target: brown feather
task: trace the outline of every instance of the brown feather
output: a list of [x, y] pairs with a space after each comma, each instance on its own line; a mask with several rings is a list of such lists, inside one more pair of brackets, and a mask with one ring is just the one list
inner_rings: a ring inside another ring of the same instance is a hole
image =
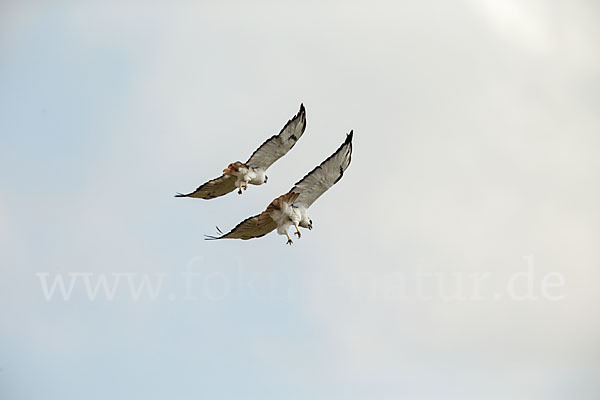
[[211, 199], [222, 196], [236, 189], [235, 183], [236, 179], [235, 176], [223, 175], [219, 177], [209, 181], [200, 186], [193, 192], [186, 194], [177, 193], [175, 197], [187, 197], [207, 199]]
[[247, 166], [243, 163], [239, 161], [232, 163], [229, 164], [228, 167], [223, 170], [223, 174], [231, 176], [231, 175], [235, 175], [236, 171], [237, 173], [242, 168], [247, 168]]
[[290, 192], [280, 196], [272, 201], [266, 209], [260, 214], [258, 219], [259, 223], [268, 216], [270, 220], [270, 216], [273, 211], [277, 210], [281, 210], [285, 204], [292, 205], [294, 201], [298, 198], [299, 194], [292, 192]]
[[268, 211], [264, 211], [258, 216], [257, 221], [257, 225], [259, 228], [264, 226], [273, 222], [273, 221]]

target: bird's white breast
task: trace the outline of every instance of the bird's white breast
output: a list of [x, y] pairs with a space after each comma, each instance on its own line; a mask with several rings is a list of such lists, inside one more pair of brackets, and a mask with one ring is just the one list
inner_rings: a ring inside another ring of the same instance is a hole
[[298, 221], [304, 225], [309, 225], [310, 221], [310, 219], [308, 216], [307, 208], [303, 206], [297, 208], [300, 217]]
[[259, 185], [263, 184], [265, 180], [266, 172], [264, 169], [260, 168], [250, 168], [246, 174], [246, 178], [248, 182], [255, 185]]
[[273, 210], [270, 215], [273, 220], [278, 226], [277, 230], [279, 234], [285, 234], [290, 226], [300, 221], [302, 216], [300, 210], [291, 206], [284, 202], [282, 209]]

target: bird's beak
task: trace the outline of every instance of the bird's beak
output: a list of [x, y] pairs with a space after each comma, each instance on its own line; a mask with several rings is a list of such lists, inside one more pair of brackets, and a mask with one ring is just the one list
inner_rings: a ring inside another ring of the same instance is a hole
[[312, 224], [307, 227], [309, 228], [307, 229], [312, 230], [313, 226], [312, 228]]

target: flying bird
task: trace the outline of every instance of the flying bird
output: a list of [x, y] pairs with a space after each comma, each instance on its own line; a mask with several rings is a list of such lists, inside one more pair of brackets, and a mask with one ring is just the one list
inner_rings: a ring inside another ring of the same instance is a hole
[[301, 234], [299, 227], [312, 229], [313, 223], [308, 214], [308, 208], [324, 193], [342, 178], [351, 161], [353, 131], [351, 131], [341, 146], [329, 157], [298, 182], [294, 186], [289, 192], [277, 198], [270, 203], [266, 210], [259, 214], [244, 220], [225, 235], [217, 228], [220, 236], [206, 236], [206, 240], [229, 239], [239, 239], [246, 240], [261, 237], [276, 229], [278, 234], [287, 236], [287, 244], [292, 244], [293, 242], [288, 233], [289, 227], [294, 226], [296, 235], [300, 238]]
[[201, 185], [193, 192], [186, 194], [177, 193], [175, 197], [187, 197], [209, 199], [219, 197], [238, 189], [238, 194], [242, 194], [242, 189], [247, 190], [248, 184], [259, 185], [267, 182], [266, 170], [274, 163], [292, 149], [304, 132], [306, 125], [306, 112], [302, 103], [299, 112], [285, 124], [280, 133], [266, 140], [250, 157], [245, 163], [238, 161], [230, 164], [223, 171], [222, 175]]

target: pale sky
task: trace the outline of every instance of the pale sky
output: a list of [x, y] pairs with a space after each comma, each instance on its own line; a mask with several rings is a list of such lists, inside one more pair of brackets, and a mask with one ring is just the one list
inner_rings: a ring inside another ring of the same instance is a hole
[[[600, 249], [600, 135], [600, 8], [592, 1], [547, 2], [539, 0], [260, 2], [17, 1], [0, 3], [0, 322], [0, 399], [35, 399], [574, 399], [600, 399]], [[259, 212], [337, 148], [351, 128], [355, 131], [353, 160], [342, 180], [310, 207], [314, 226], [290, 247], [275, 232], [259, 240], [207, 242], [202, 238]], [[302, 101], [307, 109], [307, 131], [292, 151], [269, 170], [269, 184], [209, 201], [173, 198], [218, 175], [232, 161], [243, 160], [296, 113]], [[46, 301], [43, 284], [59, 276], [76, 283], [67, 301], [57, 293]], [[84, 281], [121, 279], [111, 299], [101, 291], [90, 301]], [[135, 300], [126, 284], [144, 277], [162, 283], [154, 299], [145, 291]], [[475, 297], [472, 281], [481, 280]]]

